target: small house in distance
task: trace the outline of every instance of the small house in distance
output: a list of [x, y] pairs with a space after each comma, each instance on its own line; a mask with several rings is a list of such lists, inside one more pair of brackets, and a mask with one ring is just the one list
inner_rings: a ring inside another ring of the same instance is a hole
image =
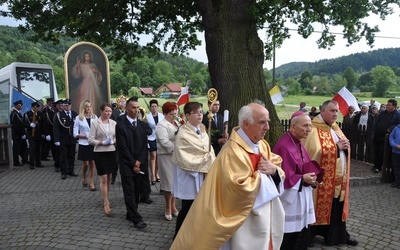
[[139, 91], [141, 92], [142, 96], [147, 97], [152, 97], [156, 95], [154, 94], [153, 93], [153, 88], [151, 87], [146, 88], [142, 87], [139, 87]]
[[182, 89], [181, 84], [166, 84], [166, 83], [162, 85], [155, 91], [155, 93], [158, 97], [165, 98], [175, 98], [180, 96], [181, 90]]

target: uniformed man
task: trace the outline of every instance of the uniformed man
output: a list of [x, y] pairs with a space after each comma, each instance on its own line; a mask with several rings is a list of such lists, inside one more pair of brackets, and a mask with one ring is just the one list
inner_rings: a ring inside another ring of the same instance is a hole
[[66, 179], [68, 174], [69, 175], [74, 177], [78, 176], [74, 171], [75, 150], [76, 144], [76, 140], [73, 136], [73, 127], [75, 119], [77, 115], [76, 111], [71, 111], [71, 100], [67, 99], [63, 102], [64, 111], [58, 111], [54, 117], [53, 126], [54, 145], [59, 148], [60, 152], [60, 161], [61, 179]]
[[46, 105], [42, 108], [43, 133], [45, 137], [45, 138], [42, 142], [42, 149], [41, 160], [44, 161], [48, 161], [49, 151], [51, 150], [53, 158], [54, 158], [54, 151], [52, 145], [54, 145], [54, 143], [52, 143], [52, 131], [54, 114], [53, 105], [54, 98], [47, 98], [46, 101]]
[[41, 163], [41, 144], [43, 132], [42, 113], [39, 111], [40, 105], [38, 102], [32, 102], [31, 105], [31, 110], [27, 111], [24, 115], [23, 119], [25, 126], [27, 129], [27, 136], [29, 144], [29, 161], [30, 169], [34, 169], [35, 166], [40, 168], [43, 167]]
[[19, 159], [20, 155], [23, 163], [26, 158], [25, 154], [26, 148], [26, 136], [24, 124], [22, 118], [21, 109], [22, 111], [23, 104], [22, 100], [18, 100], [13, 103], [14, 107], [10, 115], [10, 122], [12, 126], [11, 129], [12, 133], [13, 147], [13, 156], [14, 166], [23, 166]]

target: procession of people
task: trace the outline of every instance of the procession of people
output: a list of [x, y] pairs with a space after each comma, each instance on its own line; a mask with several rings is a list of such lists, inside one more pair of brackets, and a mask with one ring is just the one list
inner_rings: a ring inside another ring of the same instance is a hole
[[61, 181], [79, 175], [75, 170], [77, 145], [79, 145], [77, 159], [83, 163], [81, 178], [83, 187], [97, 192], [95, 172], [99, 176], [100, 182], [99, 188], [105, 216], [112, 216], [112, 206], [109, 201], [110, 185], [116, 183], [116, 167], [119, 171], [126, 209], [126, 219], [140, 231], [150, 226], [138, 211], [140, 201], [151, 204], [151, 186], [159, 182], [165, 199], [165, 211], [160, 211], [167, 222], [176, 217], [175, 235], [170, 249], [306, 249], [313, 244], [313, 239], [317, 234], [323, 237], [326, 245], [346, 244], [354, 247], [358, 243], [346, 229], [349, 206], [350, 143], [336, 123], [338, 108], [338, 102], [328, 100], [321, 105], [321, 112], [311, 119], [304, 107], [292, 115], [290, 128], [273, 147], [264, 139], [269, 130], [270, 112], [263, 102], [256, 100], [250, 102], [239, 110], [238, 117], [239, 123], [229, 134], [224, 131], [225, 117], [218, 113], [220, 105], [219, 100], [208, 101], [208, 108], [197, 102], [187, 102], [183, 108], [183, 117], [179, 116], [179, 106], [172, 101], [161, 105], [162, 113], [158, 113], [159, 103], [155, 99], [150, 101], [151, 113], [146, 116], [136, 97], [127, 98], [119, 96], [118, 110], [113, 110], [110, 103], [101, 104], [99, 118], [93, 113], [91, 100], [81, 100], [79, 114], [71, 110], [72, 99], [54, 101], [49, 98], [46, 106], [41, 109], [38, 102], [31, 102], [31, 110], [21, 115], [22, 100], [16, 101], [10, 116], [12, 128], [14, 167], [28, 163], [31, 169], [42, 168], [41, 161], [53, 156], [55, 172], [60, 172]]

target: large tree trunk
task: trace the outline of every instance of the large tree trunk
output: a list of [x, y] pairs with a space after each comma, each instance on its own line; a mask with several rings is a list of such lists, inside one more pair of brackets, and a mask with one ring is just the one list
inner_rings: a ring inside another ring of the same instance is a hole
[[282, 134], [282, 128], [273, 104], [271, 100], [263, 74], [264, 52], [263, 43], [259, 37], [257, 31], [256, 22], [248, 15], [250, 6], [255, 4], [255, 0], [198, 0], [199, 11], [202, 17], [205, 34], [206, 48], [209, 64], [209, 70], [213, 87], [217, 89], [222, 111], [228, 108], [230, 115], [230, 128], [238, 125], [238, 113], [240, 108], [255, 99], [263, 101], [270, 113], [270, 131], [267, 135], [267, 139], [273, 146]]

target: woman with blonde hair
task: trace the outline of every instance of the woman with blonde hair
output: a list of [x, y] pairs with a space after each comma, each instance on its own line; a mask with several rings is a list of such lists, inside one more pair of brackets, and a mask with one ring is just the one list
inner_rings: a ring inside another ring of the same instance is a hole
[[116, 122], [110, 118], [112, 111], [111, 105], [107, 103], [103, 103], [100, 107], [101, 114], [99, 118], [95, 121], [91, 127], [89, 137], [89, 143], [94, 146], [94, 158], [98, 175], [100, 176], [100, 188], [101, 194], [104, 204], [104, 212], [106, 216], [111, 216], [110, 203], [108, 199], [109, 187], [110, 187], [111, 175], [115, 168], [116, 158], [116, 149], [114, 145], [116, 142], [115, 136], [115, 132]]
[[79, 110], [79, 114], [78, 119], [75, 120], [74, 125], [73, 132], [73, 136], [79, 140], [78, 160], [83, 160], [82, 175], [82, 183], [83, 187], [87, 187], [87, 183], [86, 176], [87, 171], [89, 168], [89, 187], [92, 192], [96, 190], [94, 183], [94, 172], [95, 164], [93, 156], [93, 150], [94, 146], [89, 144], [88, 138], [91, 125], [98, 117], [92, 112], [92, 103], [88, 100], [83, 100], [80, 104]]

